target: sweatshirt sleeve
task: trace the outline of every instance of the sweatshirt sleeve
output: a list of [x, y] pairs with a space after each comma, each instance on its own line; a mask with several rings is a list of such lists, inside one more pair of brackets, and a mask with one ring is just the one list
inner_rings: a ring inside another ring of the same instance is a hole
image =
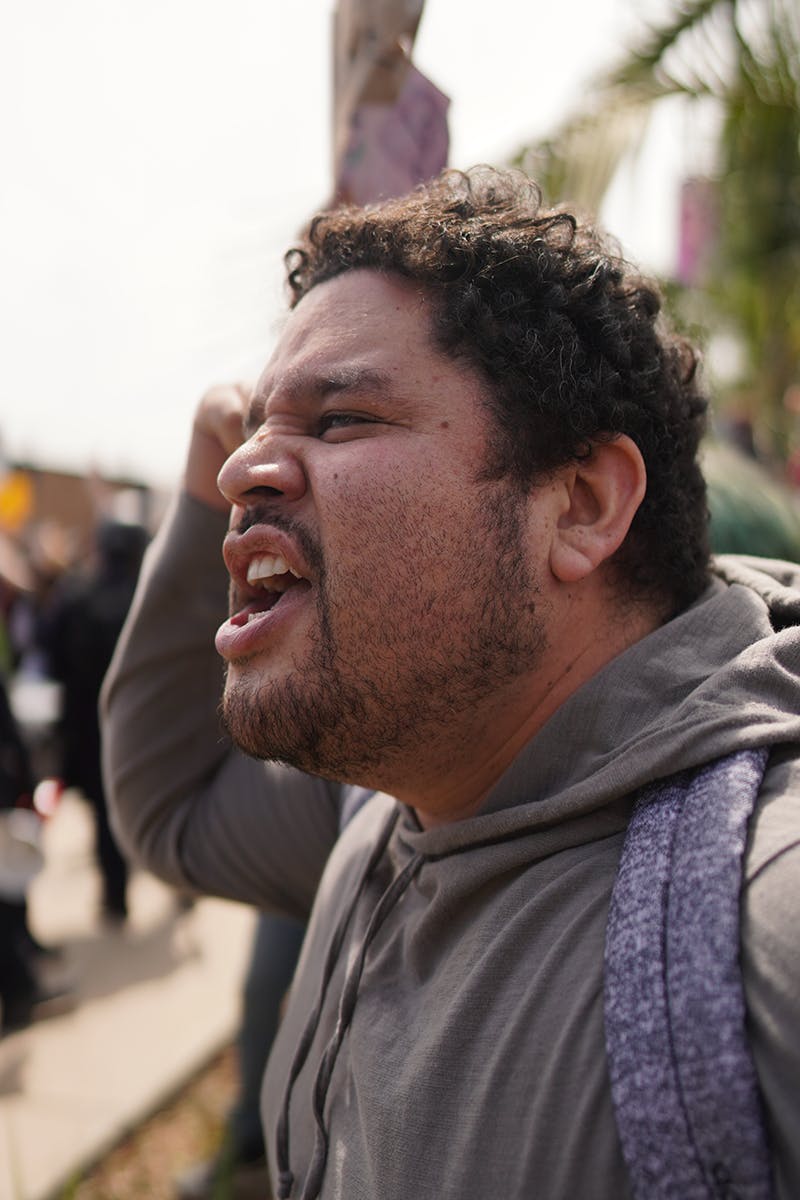
[[288, 767], [256, 761], [237, 751], [223, 733], [218, 716], [224, 670], [214, 648], [214, 633], [227, 611], [227, 576], [220, 552], [226, 517], [183, 494], [177, 498], [146, 556], [137, 591], [103, 687], [102, 706], [104, 767], [111, 819], [123, 849], [135, 860], [175, 886], [230, 898], [303, 918], [308, 915], [322, 870], [338, 832], [339, 787]]
[[788, 1200], [800, 1196], [800, 958], [797, 947], [800, 924], [800, 771], [796, 749], [773, 753], [761, 795], [748, 855], [742, 917], [742, 963], [750, 1038], [765, 1110], [766, 1125], [772, 1153], [777, 1200]]

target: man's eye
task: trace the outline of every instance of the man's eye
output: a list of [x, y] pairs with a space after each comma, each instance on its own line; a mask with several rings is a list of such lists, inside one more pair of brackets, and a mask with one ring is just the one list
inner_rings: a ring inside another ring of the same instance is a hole
[[355, 426], [375, 423], [372, 419], [362, 414], [352, 413], [329, 412], [322, 415], [319, 420], [318, 427], [320, 436], [330, 431], [349, 428]]

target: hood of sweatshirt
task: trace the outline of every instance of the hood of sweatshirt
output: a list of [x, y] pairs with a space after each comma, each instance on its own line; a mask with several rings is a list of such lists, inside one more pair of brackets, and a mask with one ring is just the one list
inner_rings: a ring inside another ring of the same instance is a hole
[[693, 605], [610, 662], [566, 701], [522, 751], [493, 788], [476, 817], [421, 832], [410, 814], [403, 824], [403, 839], [412, 850], [433, 858], [461, 852], [473, 844], [505, 840], [581, 818], [596, 819], [600, 811], [628, 798], [645, 784], [703, 764], [740, 749], [800, 742], [800, 566], [765, 559], [724, 556], [715, 559], [712, 583]]

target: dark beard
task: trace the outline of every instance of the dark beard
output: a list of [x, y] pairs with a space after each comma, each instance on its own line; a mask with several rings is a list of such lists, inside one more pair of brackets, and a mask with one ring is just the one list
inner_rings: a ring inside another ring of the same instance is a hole
[[[471, 721], [481, 701], [535, 665], [545, 642], [540, 613], [522, 608], [521, 599], [533, 590], [524, 565], [517, 496], [496, 485], [488, 494], [474, 542], [497, 547], [494, 562], [486, 564], [485, 577], [451, 584], [454, 603], [459, 595], [469, 597], [463, 623], [447, 596], [431, 612], [438, 636], [428, 636], [424, 655], [419, 653], [417, 629], [399, 625], [387, 629], [387, 639], [366, 636], [349, 661], [344, 661], [333, 629], [344, 628], [349, 615], [332, 607], [322, 563], [318, 560], [317, 617], [313, 643], [307, 657], [279, 681], [242, 680], [225, 691], [222, 716], [233, 741], [250, 756], [282, 762], [328, 779], [379, 787], [386, 773], [433, 743], [444, 747], [438, 758], [443, 771], [469, 749]], [[383, 606], [384, 620], [391, 620], [392, 596], [387, 593]], [[357, 612], [363, 601], [356, 591], [347, 603]], [[310, 540], [305, 534], [304, 550], [308, 553]], [[461, 744], [458, 734], [467, 731]]]
[[268, 502], [247, 509], [237, 527], [240, 533], [260, 521], [295, 536], [317, 577], [317, 629], [308, 661], [296, 669], [279, 684], [269, 683], [249, 689], [225, 687], [222, 708], [223, 725], [236, 745], [251, 757], [285, 763], [311, 773], [337, 780], [347, 779], [352, 768], [352, 756], [338, 752], [335, 731], [342, 722], [362, 729], [368, 706], [369, 689], [363, 684], [355, 686], [344, 681], [335, 664], [324, 558], [319, 544], [301, 524], [276, 511]]
[[[343, 782], [366, 767], [365, 759], [371, 758], [362, 751], [357, 762], [353, 758], [351, 737], [337, 737], [335, 731], [343, 726], [359, 729], [363, 727], [367, 706], [365, 690], [337, 685], [334, 678], [326, 674], [321, 677], [312, 662], [302, 671], [296, 670], [278, 684], [264, 684], [252, 693], [240, 688], [226, 690], [223, 702], [223, 722], [234, 742], [246, 753], [257, 758], [285, 763], [301, 770]], [[308, 683], [312, 676], [315, 681], [313, 687]]]

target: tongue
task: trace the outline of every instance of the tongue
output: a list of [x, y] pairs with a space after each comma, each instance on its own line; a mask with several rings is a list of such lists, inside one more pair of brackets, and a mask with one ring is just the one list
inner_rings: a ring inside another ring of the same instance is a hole
[[262, 598], [261, 598], [253, 604], [253, 610], [259, 612], [266, 612], [273, 608], [282, 598], [285, 593], [276, 591], [265, 591]]
[[291, 576], [292, 582], [288, 582], [282, 590], [264, 590], [263, 594], [249, 606], [251, 612], [266, 612], [275, 607], [287, 593], [298, 589], [305, 590], [311, 587], [307, 580], [296, 580]]

